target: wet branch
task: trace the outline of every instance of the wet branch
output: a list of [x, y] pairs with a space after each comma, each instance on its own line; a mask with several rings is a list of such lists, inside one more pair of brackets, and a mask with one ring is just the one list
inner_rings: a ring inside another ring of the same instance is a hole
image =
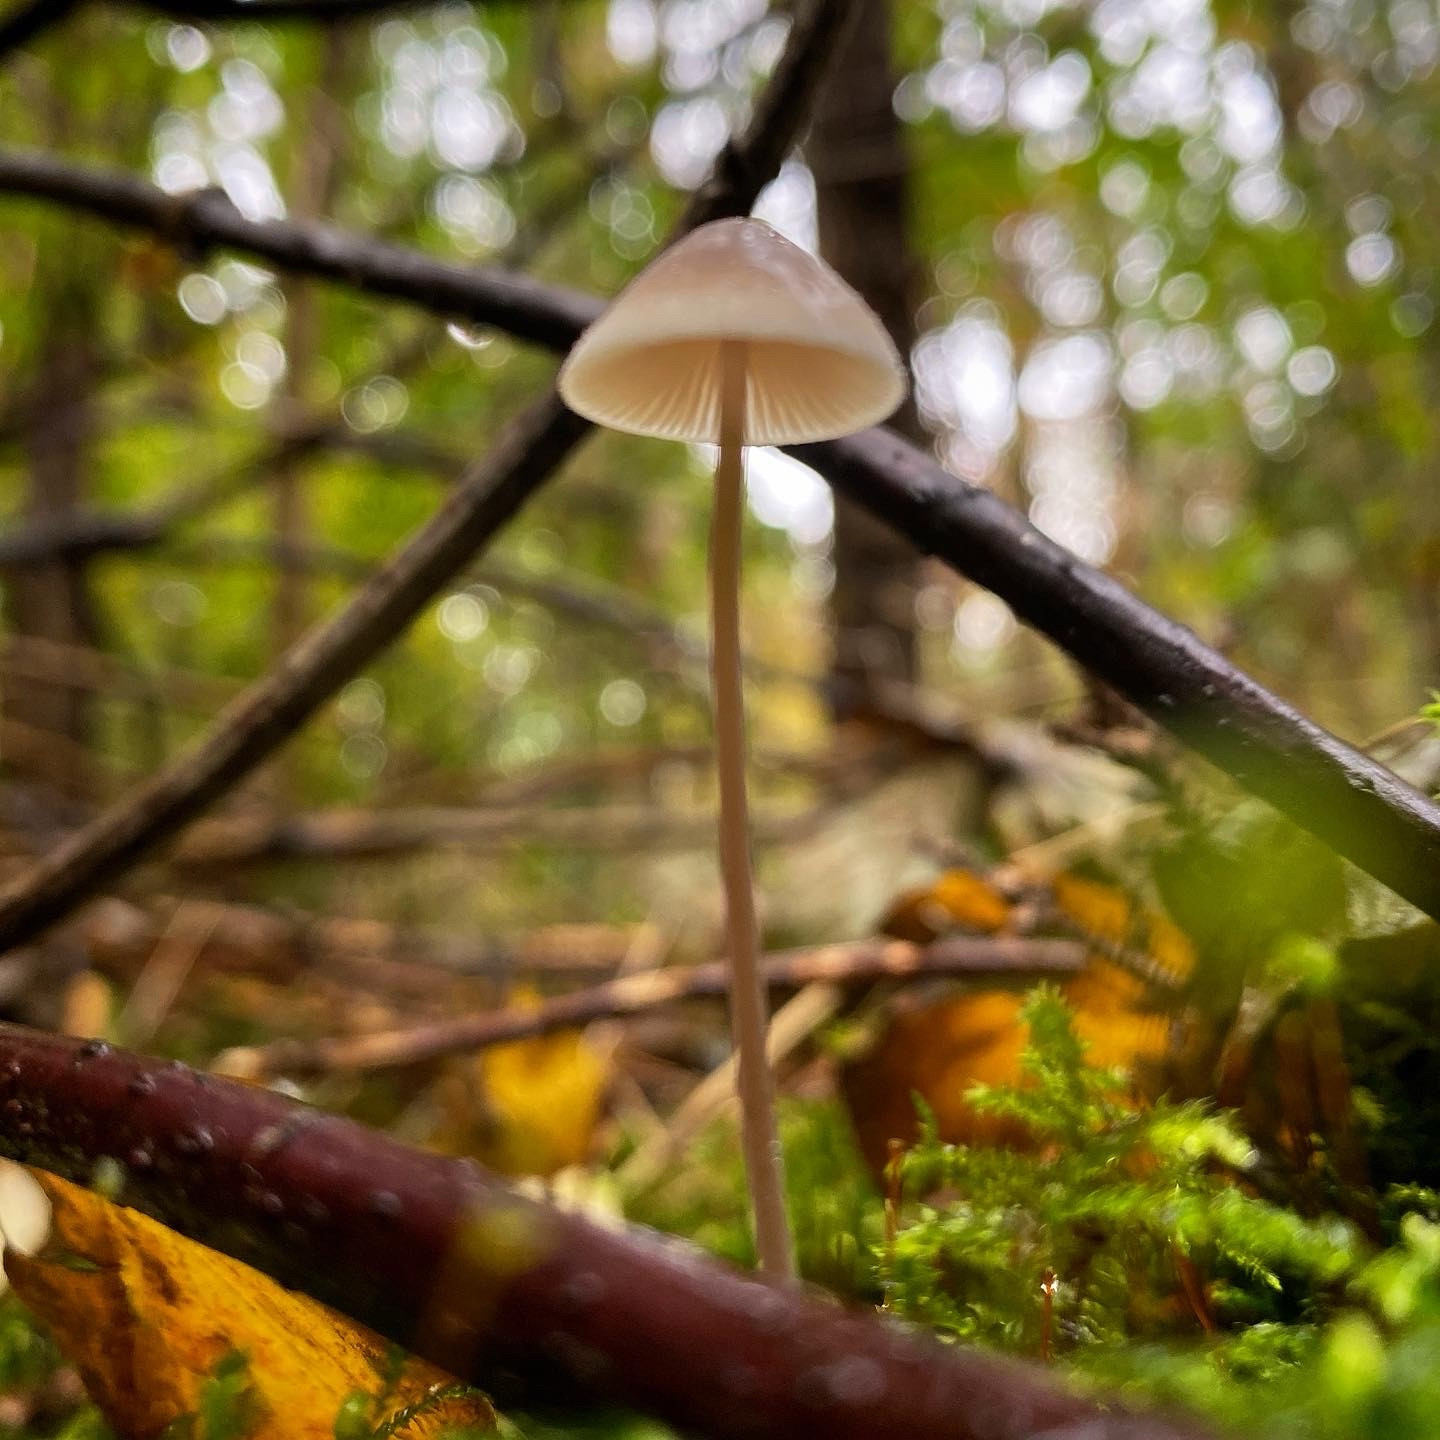
[[[621, 1018], [685, 1000], [726, 995], [729, 984], [729, 964], [715, 962], [692, 967], [673, 967], [629, 975], [548, 1000], [532, 1010], [508, 1008], [379, 1033], [314, 1041], [286, 1040], [230, 1052], [218, 1062], [222, 1070], [252, 1079], [284, 1074], [370, 1069], [402, 1065], [584, 1025], [596, 1020]], [[812, 984], [851, 985], [940, 976], [994, 979], [1037, 979], [1074, 974], [1086, 963], [1087, 947], [1079, 942], [1013, 937], [947, 939], [923, 947], [900, 940], [875, 939], [771, 955], [763, 961], [762, 977], [768, 989], [795, 989]]]
[[1205, 1440], [1202, 1426], [1078, 1399], [1034, 1367], [932, 1338], [880, 1318], [730, 1270], [683, 1245], [636, 1230], [604, 1228], [515, 1194], [471, 1162], [416, 1151], [347, 1120], [311, 1110], [269, 1092], [77, 1041], [0, 1026], [0, 1153], [84, 1182], [102, 1161], [117, 1163], [125, 1181], [118, 1199], [347, 1313], [505, 1400], [612, 1400], [660, 1417], [688, 1435], [729, 1437], [741, 1412], [753, 1440], [823, 1434], [838, 1440], [1079, 1440]]

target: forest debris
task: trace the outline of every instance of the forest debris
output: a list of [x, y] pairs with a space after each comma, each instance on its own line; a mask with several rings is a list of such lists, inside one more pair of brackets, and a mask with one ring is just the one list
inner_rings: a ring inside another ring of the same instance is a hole
[[897, 897], [879, 925], [883, 933], [918, 943], [925, 943], [957, 929], [983, 934], [995, 933], [1010, 926], [1014, 907], [1002, 890], [985, 876], [971, 870], [956, 867], [945, 870], [929, 885], [909, 890]]
[[51, 1174], [36, 1174], [54, 1209], [54, 1232], [48, 1245], [34, 1258], [7, 1251], [4, 1267], [23, 1302], [50, 1330], [117, 1434], [137, 1440], [159, 1435], [180, 1418], [200, 1411], [207, 1382], [233, 1368], [237, 1354], [246, 1360], [243, 1392], [235, 1397], [250, 1424], [243, 1432], [252, 1440], [332, 1440], [341, 1409], [360, 1395], [375, 1397], [371, 1411], [379, 1421], [417, 1405], [416, 1413], [392, 1432], [410, 1440], [440, 1433], [444, 1426], [494, 1427], [494, 1413], [479, 1392], [456, 1393], [453, 1377], [422, 1360], [398, 1358], [385, 1340], [303, 1295], [286, 1290], [259, 1272]]
[[[637, 1191], [656, 1181], [690, 1140], [726, 1109], [734, 1097], [735, 1059], [733, 1054], [697, 1083], [666, 1125], [640, 1145], [614, 1174], [621, 1187]], [[766, 1055], [772, 1069], [836, 1014], [843, 999], [843, 991], [833, 984], [815, 983], [805, 987], [774, 1012], [767, 1028]]]
[[85, 969], [71, 976], [65, 983], [60, 1006], [59, 1029], [65, 1034], [83, 1037], [107, 1037], [110, 1033], [113, 996], [109, 985], [103, 977], [94, 970]]
[[[605, 806], [456, 808], [440, 806], [379, 809], [336, 808], [303, 814], [205, 819], [194, 824], [169, 861], [183, 868], [229, 867], [287, 861], [385, 858], [405, 852], [450, 849], [484, 850], [524, 844], [628, 852], [643, 848], [703, 848], [713, 843], [716, 819], [709, 813], [684, 813], [653, 804], [618, 804]], [[756, 817], [756, 843], [777, 844], [804, 837], [817, 825], [821, 813], [810, 805]]]
[[[909, 1144], [919, 1132], [913, 1096], [918, 1095], [933, 1111], [940, 1140], [956, 1143], [1024, 1146], [1029, 1138], [1012, 1119], [978, 1114], [965, 1097], [972, 1084], [1017, 1085], [1026, 1033], [1019, 1017], [1024, 995], [1010, 987], [967, 991], [926, 1003], [902, 1004], [870, 1052], [847, 1064], [841, 1085], [865, 1155], [874, 1173], [882, 1174], [892, 1139]], [[1025, 900], [1071, 925], [1091, 949], [1086, 963], [1061, 985], [1092, 1064], [1134, 1071], [1140, 1084], [1154, 1083], [1168, 1050], [1173, 1020], [1167, 990], [1188, 978], [1196, 960], [1188, 938], [1167, 918], [1138, 904], [1120, 888], [1066, 873], [1052, 878]], [[1021, 916], [995, 882], [963, 870], [950, 870], [929, 887], [902, 896], [885, 921], [914, 933], [941, 933], [947, 924], [995, 930]]]
[[164, 926], [151, 913], [111, 896], [86, 910], [83, 937], [95, 966], [115, 978], [136, 979], [164, 933], [192, 941], [209, 935], [198, 964], [207, 969], [235, 970], [291, 983], [298, 970], [316, 968], [351, 977], [363, 973], [382, 980], [402, 977], [431, 991], [449, 974], [508, 977], [539, 971], [560, 975], [588, 975], [616, 969], [644, 933], [643, 927], [594, 923], [554, 924], [535, 927], [511, 942], [357, 917], [316, 915], [296, 910], [277, 911], [260, 906], [177, 899], [163, 895], [153, 897], [153, 908], [171, 913]]
[[[182, 901], [177, 906], [168, 925], [157, 941], [115, 1022], [116, 1031], [130, 1044], [144, 1048], [163, 1022], [209, 940], [218, 921], [217, 907], [196, 907], [192, 902]], [[203, 912], [197, 921], [192, 922], [189, 913], [196, 908]]]

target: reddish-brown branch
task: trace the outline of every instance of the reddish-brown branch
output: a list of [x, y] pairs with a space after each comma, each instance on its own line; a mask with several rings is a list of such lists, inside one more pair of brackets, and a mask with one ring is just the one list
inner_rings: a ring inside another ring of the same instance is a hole
[[[532, 1010], [504, 1010], [464, 1016], [389, 1032], [314, 1041], [285, 1041], [229, 1053], [226, 1067], [250, 1077], [335, 1070], [358, 1070], [405, 1064], [637, 1013], [683, 1000], [725, 995], [729, 967], [717, 962], [688, 968], [677, 967], [626, 976], [547, 1001]], [[1086, 948], [1074, 942], [1026, 938], [990, 937], [943, 940], [924, 947], [897, 940], [860, 941], [772, 955], [762, 964], [762, 980], [768, 989], [793, 989], [816, 983], [846, 985], [939, 976], [962, 976], [987, 979], [1023, 977], [1034, 979], [1075, 973], [1085, 964]]]
[[819, 1434], [842, 1440], [1204, 1440], [1204, 1427], [1076, 1398], [1028, 1366], [958, 1346], [723, 1267], [681, 1244], [631, 1229], [607, 1229], [516, 1195], [472, 1163], [415, 1151], [351, 1122], [307, 1109], [275, 1094], [73, 1040], [0, 1026], [0, 1153], [84, 1181], [103, 1160], [122, 1167], [121, 1200], [348, 1313], [391, 1338], [494, 1392], [613, 1400], [659, 1416], [691, 1435], [769, 1440]]

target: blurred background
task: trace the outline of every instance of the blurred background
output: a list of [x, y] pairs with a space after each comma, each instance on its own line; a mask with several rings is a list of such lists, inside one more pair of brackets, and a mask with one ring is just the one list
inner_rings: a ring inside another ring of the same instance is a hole
[[[872, 965], [859, 979], [775, 987], [793, 1217], [807, 1276], [1033, 1358], [1063, 1349], [1148, 1364], [1132, 1339], [1200, 1338], [1225, 1384], [1293, 1370], [1380, 1238], [1430, 1246], [1383, 1321], [1424, 1318], [1413, 1426], [1342, 1432], [1424, 1436], [1433, 1428], [1440, 1186], [1440, 941], [1430, 925], [1196, 760], [964, 578], [918, 555], [791, 457], [751, 453], [743, 597], [755, 833], [765, 943], [781, 960]], [[400, 547], [553, 375], [557, 358], [505, 335], [23, 195], [20, 149], [183, 196], [212, 187], [249, 221], [320, 222], [453, 261], [608, 297], [648, 261], [775, 66], [792, 23], [784, 0], [495, 0], [488, 4], [287, 3], [288, 16], [242, 0], [13, 1], [0, 24], [0, 879], [11, 880], [178, 755]], [[912, 367], [912, 397], [892, 422], [964, 481], [990, 489], [1306, 713], [1432, 791], [1440, 784], [1440, 350], [1434, 316], [1440, 261], [1440, 14], [1433, 0], [869, 0], [820, 95], [808, 137], [761, 196], [755, 212], [836, 267], [880, 313]], [[688, 978], [685, 1005], [615, 1004], [607, 982], [720, 953], [705, 601], [711, 458], [696, 448], [597, 433], [384, 655], [188, 829], [35, 943], [0, 958], [3, 1015], [240, 1072], [748, 1261], [750, 1244], [734, 1140], [721, 983]], [[1013, 981], [877, 980], [878, 951], [942, 964], [952, 942], [1012, 945]], [[490, 1014], [513, 1043], [416, 1048], [434, 1023]], [[28, 1375], [34, 1332], [0, 1312], [0, 1378]], [[1235, 1130], [1157, 1099], [1165, 1093], [1235, 1106]], [[1022, 997], [1028, 981], [1061, 971], [1070, 1012]], [[53, 1429], [32, 1386], [0, 1423]], [[525, 1025], [578, 993], [583, 1026]], [[1070, 1027], [1129, 1079], [1084, 1070]], [[971, 1084], [1031, 1086], [977, 1107]], [[933, 1127], [902, 1166], [922, 1098]], [[382, 1063], [363, 1047], [377, 1034], [403, 1037]]]
[[[876, 0], [842, 51], [807, 140], [761, 197], [755, 212], [838, 267], [884, 318], [913, 365], [913, 401], [895, 420], [963, 479], [995, 489], [1056, 541], [1114, 574], [1320, 722], [1424, 777], [1431, 730], [1419, 713], [1440, 681], [1440, 495], [1435, 482], [1437, 186], [1429, 156], [1440, 114], [1440, 19], [1429, 1]], [[11, 1011], [195, 1058], [277, 1034], [365, 1033], [460, 1004], [493, 1005], [517, 976], [537, 983], [714, 954], [718, 933], [703, 600], [709, 457], [681, 446], [597, 435], [464, 577], [283, 751], [181, 839], [0, 975]], [[6, 194], [0, 163], [1, 838], [10, 875], [181, 750], [437, 507], [454, 479], [553, 372], [555, 360], [504, 336]], [[645, 263], [778, 58], [790, 14], [761, 0], [502, 0], [258, 18], [252, 5], [79, 5], [4, 57], [0, 101], [3, 143], [142, 177], [173, 196], [217, 186], [249, 220], [324, 220], [470, 265], [499, 265], [606, 296]], [[751, 455], [745, 593], [757, 841], [768, 941], [788, 945], [1012, 924], [1009, 913], [931, 895], [938, 878], [1026, 857], [1030, 877], [1078, 863], [1122, 897], [1166, 898], [1150, 852], [1190, 835], [1173, 806], [1184, 759], [983, 591], [916, 555], [791, 458]], [[653, 1099], [724, 1053], [715, 1025], [699, 1051], [660, 1031], [632, 1079]], [[1171, 884], [1168, 908], [1195, 941], [1199, 923]]]

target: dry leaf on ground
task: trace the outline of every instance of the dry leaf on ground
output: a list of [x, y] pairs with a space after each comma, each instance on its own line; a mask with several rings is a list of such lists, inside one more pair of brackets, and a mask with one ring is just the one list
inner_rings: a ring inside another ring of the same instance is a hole
[[[919, 1133], [914, 1098], [918, 1094], [934, 1113], [940, 1139], [954, 1143], [1024, 1146], [1030, 1137], [1014, 1118], [981, 1114], [968, 1101], [967, 1092], [974, 1084], [1011, 1085], [1021, 1081], [1020, 1056], [1028, 1037], [1020, 1020], [1021, 987], [963, 987], [935, 1001], [903, 996], [875, 1045], [843, 1068], [842, 1089], [866, 1159], [877, 1176], [883, 1172], [892, 1139], [911, 1144]], [[1075, 1012], [1075, 1026], [1094, 1065], [1132, 1070], [1142, 1090], [1149, 1089], [1170, 1047], [1171, 1016], [1155, 1002], [1148, 984], [1096, 950], [1083, 970], [1060, 987]], [[1196, 962], [1189, 939], [1166, 917], [1139, 904], [1118, 887], [1066, 873], [1048, 881], [1054, 907], [1086, 935], [1103, 944], [1128, 948], [1175, 981], [1185, 980]], [[884, 921], [884, 931], [925, 942], [956, 927], [986, 933], [1003, 929], [1009, 918], [1005, 899], [985, 877], [958, 868], [944, 873], [929, 887], [902, 895]]]
[[[4, 1266], [19, 1297], [47, 1327], [115, 1431], [127, 1440], [158, 1436], [181, 1417], [198, 1413], [206, 1383], [238, 1352], [248, 1360], [247, 1435], [255, 1440], [333, 1440], [342, 1406], [367, 1421], [358, 1433], [374, 1432], [411, 1405], [419, 1408], [386, 1433], [408, 1440], [439, 1434], [443, 1427], [494, 1428], [494, 1414], [481, 1395], [452, 1393], [453, 1377], [411, 1356], [398, 1365], [389, 1342], [305, 1296], [286, 1290], [266, 1276], [91, 1192], [42, 1172], [35, 1172], [53, 1205], [53, 1231], [47, 1246], [34, 1258], [7, 1252]], [[368, 1408], [356, 1400], [360, 1394], [377, 1397]]]
[[[608, 1052], [599, 1048], [580, 1030], [567, 1029], [491, 1047], [475, 1055], [459, 1057], [446, 1067], [433, 1093], [437, 1121], [424, 1140], [443, 1153], [469, 1155], [504, 1175], [548, 1177], [588, 1160], [612, 1071]], [[537, 992], [521, 986], [510, 998], [511, 1007], [532, 1010], [541, 1002]]]

